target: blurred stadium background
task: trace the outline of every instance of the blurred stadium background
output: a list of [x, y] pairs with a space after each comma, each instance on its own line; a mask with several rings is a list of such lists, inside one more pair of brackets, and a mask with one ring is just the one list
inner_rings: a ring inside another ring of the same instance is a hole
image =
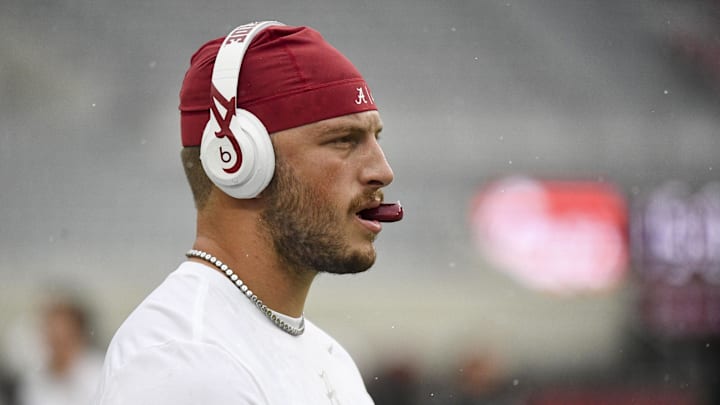
[[7, 376], [6, 393], [12, 390], [12, 380], [35, 361], [34, 314], [43, 295], [68, 288], [83, 296], [95, 315], [94, 337], [102, 349], [129, 311], [180, 262], [193, 239], [194, 212], [179, 162], [178, 89], [192, 53], [200, 44], [250, 20], [272, 19], [316, 28], [358, 66], [371, 85], [385, 122], [382, 143], [397, 177], [385, 196], [403, 201], [407, 219], [385, 227], [378, 242], [379, 260], [371, 271], [355, 277], [320, 277], [312, 290], [306, 314], [345, 344], [360, 366], [378, 404], [720, 404], [720, 197], [717, 180], [720, 164], [720, 4], [717, 0], [501, 1], [365, 0], [253, 1], [1, 1], [0, 28], [0, 374]]

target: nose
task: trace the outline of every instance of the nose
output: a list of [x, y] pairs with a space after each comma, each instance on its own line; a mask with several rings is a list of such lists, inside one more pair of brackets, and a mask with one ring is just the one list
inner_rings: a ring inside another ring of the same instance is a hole
[[377, 139], [373, 137], [370, 143], [366, 161], [363, 165], [362, 178], [363, 183], [377, 188], [384, 187], [390, 184], [394, 178], [394, 174]]

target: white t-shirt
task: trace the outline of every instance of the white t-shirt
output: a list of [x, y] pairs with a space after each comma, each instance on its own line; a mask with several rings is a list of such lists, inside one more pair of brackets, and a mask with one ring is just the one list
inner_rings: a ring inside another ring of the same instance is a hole
[[357, 368], [350, 356], [334, 339], [306, 320], [305, 332], [299, 336], [292, 336], [280, 329], [260, 312], [223, 274], [203, 264], [186, 261], [134, 310], [117, 332], [109, 346], [95, 403], [101, 405], [246, 405], [325, 405], [358, 405], [373, 404]]

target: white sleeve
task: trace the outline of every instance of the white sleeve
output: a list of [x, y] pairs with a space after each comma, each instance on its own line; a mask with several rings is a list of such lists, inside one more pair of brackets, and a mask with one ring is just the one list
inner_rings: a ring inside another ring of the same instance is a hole
[[228, 404], [247, 405], [259, 405], [268, 403], [257, 382], [249, 370], [221, 348], [213, 345], [190, 342], [172, 342], [163, 345], [145, 349], [106, 377], [101, 383], [95, 403], [99, 405], [224, 405]]

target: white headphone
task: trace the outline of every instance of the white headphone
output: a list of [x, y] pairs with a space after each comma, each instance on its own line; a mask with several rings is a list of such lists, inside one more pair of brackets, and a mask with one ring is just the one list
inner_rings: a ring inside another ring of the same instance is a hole
[[200, 151], [200, 157], [204, 171], [213, 183], [227, 194], [235, 198], [243, 199], [254, 198], [267, 186], [273, 177], [275, 165], [275, 156], [269, 135], [263, 123], [249, 111], [237, 107], [237, 97], [240, 69], [245, 54], [255, 36], [266, 27], [285, 25], [276, 21], [265, 21], [242, 25], [232, 30], [223, 41], [217, 55], [213, 70], [211, 94], [213, 101], [210, 113], [210, 118], [203, 132]]

